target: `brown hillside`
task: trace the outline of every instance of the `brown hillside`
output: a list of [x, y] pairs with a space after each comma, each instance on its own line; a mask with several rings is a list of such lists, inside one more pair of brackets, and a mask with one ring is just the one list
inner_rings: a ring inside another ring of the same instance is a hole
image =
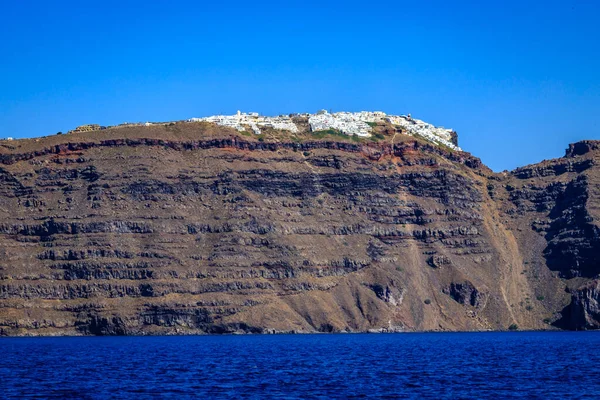
[[8, 335], [144, 334], [250, 332], [477, 330], [583, 328], [598, 327], [598, 216], [597, 142], [573, 144], [566, 157], [519, 169], [507, 175], [494, 174], [468, 153], [454, 152], [379, 126], [379, 140], [358, 140], [332, 135], [265, 133], [262, 139], [205, 123], [182, 123], [144, 127], [138, 126], [0, 143], [0, 334]]

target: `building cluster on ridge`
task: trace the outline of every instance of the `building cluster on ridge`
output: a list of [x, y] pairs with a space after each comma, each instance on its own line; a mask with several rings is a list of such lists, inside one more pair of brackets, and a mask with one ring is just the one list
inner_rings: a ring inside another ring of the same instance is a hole
[[436, 127], [433, 125], [418, 119], [412, 118], [410, 116], [393, 116], [391, 115], [386, 117], [386, 120], [393, 125], [399, 126], [409, 134], [415, 136], [421, 136], [428, 140], [438, 144], [442, 144], [456, 150], [463, 150], [452, 142], [452, 137], [454, 133], [453, 129], [448, 129], [441, 127]]
[[362, 137], [367, 137], [371, 136], [372, 127], [367, 123], [375, 123], [385, 117], [385, 113], [379, 112], [358, 112], [354, 113], [350, 112], [327, 113], [327, 111], [323, 110], [315, 114], [309, 116], [309, 124], [313, 132], [331, 129], [338, 130], [347, 135], [356, 135]]
[[245, 113], [238, 111], [237, 114], [228, 116], [224, 115], [219, 115], [200, 118], [192, 118], [188, 119], [188, 122], [199, 122], [203, 121], [212, 123], [237, 129], [239, 131], [245, 131], [247, 126], [249, 126], [255, 134], [261, 134], [260, 127], [269, 127], [280, 130], [287, 130], [295, 133], [298, 132], [298, 127], [294, 124], [289, 116], [283, 115], [272, 117], [260, 116], [257, 112]]
[[[241, 132], [250, 131], [258, 135], [262, 133], [261, 128], [268, 127], [277, 130], [283, 130], [295, 133], [299, 132], [299, 128], [294, 121], [294, 117], [299, 117], [308, 121], [311, 132], [334, 130], [350, 136], [371, 137], [373, 130], [373, 125], [380, 123], [388, 123], [401, 128], [402, 132], [410, 135], [420, 137], [439, 145], [443, 145], [456, 150], [462, 150], [451, 141], [454, 134], [453, 130], [435, 126], [407, 115], [389, 115], [381, 111], [341, 112], [329, 113], [325, 109], [313, 114], [301, 114], [281, 115], [273, 117], [262, 116], [255, 112], [243, 113], [239, 111], [233, 115], [217, 115], [199, 118], [190, 118], [186, 122], [206, 122], [236, 129]], [[68, 133], [88, 132], [107, 129], [108, 127], [92, 124], [87, 124], [78, 127]], [[145, 126], [170, 124], [169, 122], [157, 123], [124, 123], [111, 128], [134, 126]], [[12, 138], [6, 138], [2, 140], [12, 140]]]
[[[421, 120], [415, 119], [410, 116], [397, 116], [378, 111], [344, 112], [328, 113], [325, 109], [313, 114], [297, 114], [298, 116], [307, 118], [312, 132], [331, 130], [336, 130], [350, 136], [370, 137], [374, 128], [369, 124], [386, 123], [401, 127], [403, 131], [410, 135], [422, 137], [437, 144], [441, 144], [456, 150], [462, 150], [452, 142], [453, 130], [434, 126]], [[299, 129], [290, 116], [282, 115], [274, 117], [262, 116], [255, 112], [245, 113], [239, 111], [234, 115], [221, 115], [199, 118], [190, 118], [187, 122], [208, 122], [237, 129], [239, 131], [247, 131], [248, 127], [256, 134], [262, 134], [260, 127], [270, 127], [274, 129], [290, 131], [296, 133]]]

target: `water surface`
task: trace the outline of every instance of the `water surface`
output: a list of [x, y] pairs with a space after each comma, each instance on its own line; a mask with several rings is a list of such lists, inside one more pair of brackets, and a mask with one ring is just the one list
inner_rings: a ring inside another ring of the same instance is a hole
[[79, 398], [83, 399], [126, 398], [282, 398], [477, 398], [600, 398], [600, 333], [578, 332], [517, 332], [513, 333], [460, 333], [370, 334], [141, 337], [28, 338], [0, 338], [0, 398]]

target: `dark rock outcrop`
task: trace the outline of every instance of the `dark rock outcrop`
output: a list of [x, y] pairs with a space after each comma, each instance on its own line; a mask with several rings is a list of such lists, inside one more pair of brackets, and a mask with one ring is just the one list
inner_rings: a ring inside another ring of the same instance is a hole
[[449, 287], [443, 289], [443, 292], [448, 295], [457, 302], [463, 305], [469, 305], [473, 307], [478, 308], [485, 303], [485, 294], [476, 289], [470, 281], [464, 281], [466, 282], [454, 283], [456, 282], [451, 283]]
[[562, 312], [562, 319], [557, 322], [557, 325], [567, 329], [577, 330], [600, 329], [600, 280], [593, 280], [572, 291], [571, 296], [571, 302]]

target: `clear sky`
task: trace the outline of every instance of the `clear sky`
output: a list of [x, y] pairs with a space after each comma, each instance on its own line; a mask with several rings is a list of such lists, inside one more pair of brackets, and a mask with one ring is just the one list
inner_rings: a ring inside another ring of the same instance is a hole
[[600, 139], [600, 1], [396, 1], [137, 1], [21, 1], [0, 1], [0, 137], [32, 137], [66, 131], [84, 123], [114, 124], [123, 122], [176, 120], [241, 110], [270, 115], [294, 112], [313, 112], [321, 108], [350, 111], [379, 110], [394, 114], [410, 113], [415, 117], [459, 131], [459, 144], [497, 171], [564, 155], [568, 143], [584, 139]]

